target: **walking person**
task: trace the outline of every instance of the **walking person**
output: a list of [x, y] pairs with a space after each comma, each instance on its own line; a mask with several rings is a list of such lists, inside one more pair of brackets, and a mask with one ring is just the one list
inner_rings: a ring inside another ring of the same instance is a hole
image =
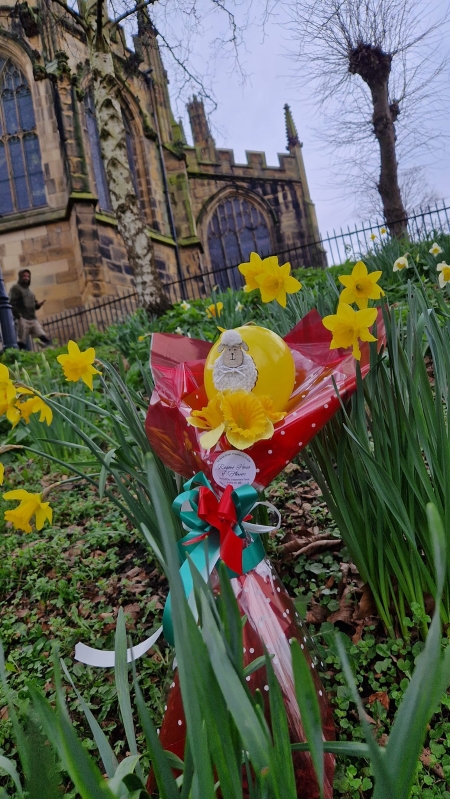
[[17, 323], [17, 333], [18, 345], [20, 349], [26, 349], [28, 336], [38, 337], [45, 346], [51, 345], [51, 341], [47, 336], [42, 326], [36, 318], [36, 311], [42, 307], [46, 300], [38, 302], [30, 288], [31, 276], [31, 272], [27, 269], [23, 269], [18, 272], [18, 279], [17, 283], [13, 285], [10, 291], [9, 297], [13, 312], [14, 317]]

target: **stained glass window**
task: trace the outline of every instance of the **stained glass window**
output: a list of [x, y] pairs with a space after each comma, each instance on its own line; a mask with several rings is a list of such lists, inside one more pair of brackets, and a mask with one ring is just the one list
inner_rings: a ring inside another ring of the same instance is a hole
[[237, 270], [227, 270], [226, 267], [234, 267], [243, 262], [248, 261], [251, 252], [256, 252], [263, 257], [269, 255], [271, 251], [270, 235], [266, 220], [258, 207], [250, 201], [240, 196], [231, 196], [219, 203], [215, 209], [208, 226], [207, 237], [212, 270], [225, 270], [218, 274], [218, 284], [222, 287], [235, 284], [237, 277], [237, 284], [241, 285]]
[[105, 169], [101, 153], [100, 139], [98, 129], [93, 98], [91, 92], [87, 92], [84, 99], [85, 105], [87, 130], [89, 141], [95, 183], [98, 196], [99, 208], [106, 211], [111, 210], [111, 204]]
[[26, 79], [18, 67], [11, 60], [0, 57], [0, 216], [46, 205], [45, 186], [41, 163], [41, 156], [30, 89]]

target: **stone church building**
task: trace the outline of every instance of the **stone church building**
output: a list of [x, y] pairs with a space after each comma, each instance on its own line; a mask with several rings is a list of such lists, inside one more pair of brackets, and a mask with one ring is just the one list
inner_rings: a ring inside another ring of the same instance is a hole
[[[7, 290], [16, 279], [18, 270], [27, 266], [32, 274], [32, 286], [39, 299], [46, 299], [45, 316], [88, 305], [102, 297], [133, 292], [133, 277], [112, 210], [102, 158], [90, 82], [85, 35], [75, 18], [52, 0], [32, 0], [28, 3], [4, 0], [0, 8], [0, 261]], [[127, 140], [128, 157], [134, 188], [153, 243], [157, 267], [171, 299], [182, 299], [180, 280], [185, 282], [189, 294], [196, 285], [196, 294], [216, 283], [225, 287], [230, 276], [223, 267], [234, 267], [255, 251], [264, 256], [320, 240], [314, 208], [310, 195], [299, 140], [289, 108], [285, 106], [287, 152], [279, 156], [279, 166], [268, 166], [263, 152], [247, 151], [245, 164], [236, 164], [232, 150], [216, 148], [201, 101], [194, 97], [188, 107], [194, 145], [187, 144], [181, 123], [175, 122], [171, 109], [167, 76], [159, 52], [156, 33], [146, 13], [141, 11], [133, 52], [126, 48], [123, 32], [117, 28], [114, 44], [115, 63], [122, 80], [122, 111]], [[308, 247], [301, 264], [325, 266], [323, 250], [316, 248], [312, 264]]]

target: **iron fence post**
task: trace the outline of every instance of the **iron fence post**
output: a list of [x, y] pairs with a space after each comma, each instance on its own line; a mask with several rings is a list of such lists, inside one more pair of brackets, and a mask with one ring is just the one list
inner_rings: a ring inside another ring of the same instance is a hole
[[4, 350], [5, 348], [18, 348], [16, 332], [12, 308], [5, 286], [1, 269], [0, 270], [0, 324]]

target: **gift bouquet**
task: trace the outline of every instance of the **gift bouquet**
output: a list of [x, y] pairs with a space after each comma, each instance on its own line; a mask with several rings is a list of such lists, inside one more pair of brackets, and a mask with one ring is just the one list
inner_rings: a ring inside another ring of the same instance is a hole
[[[281, 526], [280, 512], [260, 496], [264, 489], [328, 422], [356, 387], [357, 371], [363, 378], [370, 366], [368, 342], [378, 340], [370, 331], [376, 320], [380, 347], [384, 340], [381, 310], [368, 307], [368, 299], [378, 299], [383, 292], [376, 283], [382, 273], [367, 274], [366, 266], [359, 261], [351, 275], [339, 279], [345, 284], [336, 313], [323, 318], [313, 309], [283, 338], [268, 329], [251, 323], [230, 329], [219, 328], [220, 334], [214, 344], [176, 334], [152, 333], [150, 359], [154, 387], [144, 426], [151, 447], [165, 465], [187, 482], [172, 506], [185, 532], [178, 544], [181, 578], [187, 598], [193, 591], [192, 563], [217, 593], [220, 589], [216, 567], [221, 561], [227, 569], [242, 619], [243, 658], [249, 690], [262, 695], [269, 722], [269, 683], [264, 666], [252, 669], [251, 664], [268, 653], [283, 696], [292, 743], [305, 743], [305, 734], [296, 698], [290, 644], [297, 639], [309, 666], [319, 703], [324, 741], [334, 739], [333, 717], [318, 673], [323, 665], [295, 608], [266, 555], [261, 535]], [[260, 287], [262, 302], [274, 299], [285, 308], [287, 293], [294, 293], [302, 287], [289, 273], [289, 264], [279, 267], [269, 257], [264, 263], [256, 256], [241, 267], [249, 289]], [[175, 672], [159, 737], [164, 748], [182, 759], [185, 751], [186, 727], [179, 681]], [[297, 794], [304, 799], [319, 799], [320, 791], [309, 752], [294, 750], [293, 755]], [[168, 643], [173, 643], [171, 598], [169, 593], [164, 610], [162, 628], [128, 652], [128, 661], [145, 654], [163, 632]], [[97, 650], [80, 643], [75, 648], [75, 658], [85, 663], [103, 667], [114, 667], [114, 652]], [[334, 757], [324, 754], [324, 798], [331, 799], [333, 791]], [[271, 524], [258, 524], [259, 506], [276, 517]], [[251, 795], [243, 774], [244, 796]], [[150, 774], [148, 786], [151, 793], [155, 784]], [[189, 603], [195, 615], [195, 603]], [[349, 303], [357, 303], [357, 311]]]
[[[298, 639], [312, 672], [320, 706], [324, 740], [334, 739], [332, 715], [318, 672], [322, 666], [292, 602], [266, 556], [259, 535], [280, 525], [262, 526], [249, 521], [258, 503], [258, 495], [322, 428], [356, 386], [355, 358], [346, 350], [329, 348], [333, 339], [317, 311], [311, 311], [283, 339], [269, 329], [250, 324], [229, 330], [223, 330], [215, 344], [176, 335], [155, 333], [152, 338], [150, 359], [155, 386], [146, 420], [146, 432], [153, 449], [167, 466], [188, 480], [174, 505], [187, 534], [179, 544], [182, 560], [188, 554], [206, 578], [209, 574], [214, 586], [214, 567], [220, 559], [227, 566], [238, 605], [243, 619], [243, 650], [245, 666], [268, 651], [284, 697], [292, 742], [306, 741], [295, 695], [290, 653], [291, 639]], [[179, 683], [174, 677], [159, 738], [164, 748], [183, 758], [185, 738], [185, 723]], [[298, 795], [306, 799], [319, 799], [319, 789], [309, 753], [294, 752], [294, 762]], [[247, 676], [249, 689], [267, 695], [268, 687], [264, 667]], [[330, 753], [325, 755], [325, 798], [331, 799], [335, 758]], [[369, 369], [369, 346], [364, 343], [359, 351], [361, 374]], [[180, 567], [187, 594], [192, 586], [188, 560]], [[165, 634], [170, 637], [170, 601], [163, 616]]]

